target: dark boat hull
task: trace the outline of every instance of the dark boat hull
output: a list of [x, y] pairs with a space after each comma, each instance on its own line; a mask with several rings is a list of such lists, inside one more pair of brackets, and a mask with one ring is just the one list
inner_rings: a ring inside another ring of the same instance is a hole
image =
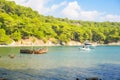
[[31, 54], [42, 54], [48, 52], [48, 49], [47, 48], [45, 49], [33, 50], [26, 49], [22, 49], [21, 48], [20, 53]]

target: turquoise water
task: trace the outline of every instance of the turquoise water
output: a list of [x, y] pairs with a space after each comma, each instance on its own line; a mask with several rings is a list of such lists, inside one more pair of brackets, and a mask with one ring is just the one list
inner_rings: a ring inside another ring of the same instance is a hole
[[[98, 46], [88, 51], [84, 51], [80, 50], [78, 46], [74, 46], [70, 47], [66, 46], [59, 46], [57, 47], [48, 47], [49, 50], [47, 54], [36, 55], [34, 54], [21, 54], [20, 55], [19, 50], [21, 47], [0, 47], [0, 78], [6, 78], [9, 80], [76, 80], [76, 78], [79, 78], [81, 80], [85, 80], [85, 78], [93, 77], [97, 77], [103, 80], [120, 80], [120, 46]], [[11, 58], [7, 55], [11, 54], [15, 55], [15, 58]], [[26, 47], [29, 48], [31, 47]], [[40, 47], [35, 47], [38, 48]]]

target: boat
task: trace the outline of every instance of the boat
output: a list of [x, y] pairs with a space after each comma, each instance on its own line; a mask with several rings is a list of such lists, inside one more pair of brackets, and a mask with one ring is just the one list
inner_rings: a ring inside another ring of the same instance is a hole
[[40, 54], [47, 53], [48, 52], [48, 48], [44, 48], [36, 50], [24, 49], [20, 49], [20, 53], [33, 54]]
[[90, 43], [87, 39], [84, 43], [85, 46], [90, 45], [92, 45], [92, 43]]
[[83, 45], [83, 46], [78, 49], [86, 51], [91, 50], [89, 46], [93, 44], [89, 43], [89, 42], [90, 41], [86, 40]]

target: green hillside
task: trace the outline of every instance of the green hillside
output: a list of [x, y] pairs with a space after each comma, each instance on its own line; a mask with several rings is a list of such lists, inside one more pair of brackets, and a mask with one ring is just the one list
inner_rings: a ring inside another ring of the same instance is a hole
[[120, 22], [94, 22], [75, 20], [70, 20], [66, 18], [55, 18], [51, 16], [44, 16], [40, 14], [36, 11], [34, 11], [30, 8], [24, 7], [25, 6], [16, 5], [15, 2], [0, 0], [0, 44], [10, 44], [14, 39], [14, 41], [18, 41], [22, 39], [26, 39], [32, 36], [33, 36], [44, 41], [48, 41], [47, 40], [52, 38], [54, 43], [63, 42], [67, 42], [73, 40], [82, 42], [86, 40], [90, 40], [92, 42], [107, 43], [120, 41]]

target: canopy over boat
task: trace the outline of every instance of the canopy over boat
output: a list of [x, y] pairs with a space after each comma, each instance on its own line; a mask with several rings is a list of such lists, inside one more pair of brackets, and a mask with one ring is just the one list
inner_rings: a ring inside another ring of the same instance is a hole
[[84, 45], [92, 45], [87, 39], [84, 43]]

